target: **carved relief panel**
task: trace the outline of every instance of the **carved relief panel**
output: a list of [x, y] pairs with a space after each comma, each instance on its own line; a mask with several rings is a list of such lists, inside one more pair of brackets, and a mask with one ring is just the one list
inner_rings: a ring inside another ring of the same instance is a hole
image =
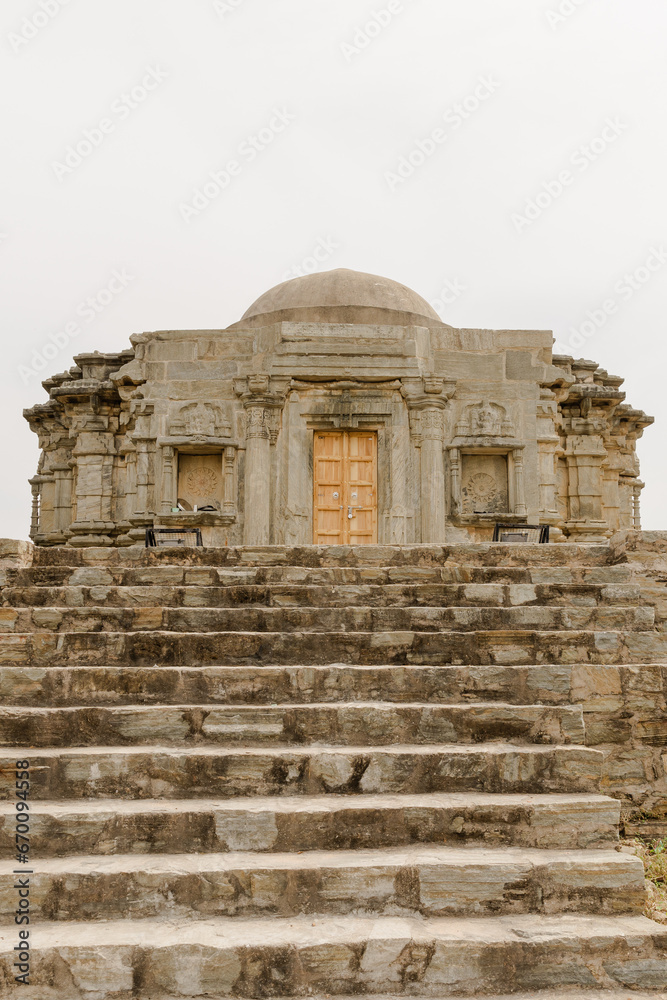
[[182, 454], [178, 455], [178, 498], [187, 502], [192, 509], [204, 506], [213, 506], [218, 510], [222, 509], [223, 493], [222, 457], [218, 454], [199, 455]]
[[230, 438], [232, 434], [232, 427], [231, 414], [227, 412], [227, 408], [217, 404], [202, 402], [195, 402], [182, 407], [173, 417], [170, 424], [169, 432], [172, 437], [190, 437], [195, 441], [210, 438]]
[[509, 509], [508, 482], [508, 468], [507, 457], [503, 455], [464, 455], [462, 457], [461, 496], [462, 513], [466, 514], [483, 513], [507, 513]]
[[475, 437], [512, 438], [515, 432], [513, 424], [504, 407], [499, 404], [483, 401], [477, 404], [467, 406], [461, 418], [456, 425], [456, 436], [461, 437]]

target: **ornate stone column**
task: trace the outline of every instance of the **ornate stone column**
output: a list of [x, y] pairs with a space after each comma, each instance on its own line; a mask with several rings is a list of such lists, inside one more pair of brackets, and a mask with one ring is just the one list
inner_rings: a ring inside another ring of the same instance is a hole
[[162, 492], [161, 509], [163, 514], [169, 514], [171, 511], [176, 499], [176, 489], [174, 481], [174, 467], [175, 449], [170, 446], [165, 446], [162, 450], [163, 467], [162, 468]]
[[154, 404], [141, 400], [132, 403], [132, 413], [135, 420], [135, 426], [129, 437], [135, 447], [134, 478], [135, 491], [134, 496], [135, 508], [129, 518], [132, 528], [127, 534], [135, 543], [143, 540], [147, 526], [153, 526], [156, 511], [152, 509], [152, 473], [153, 458], [156, 447], [156, 436], [153, 424]]
[[641, 492], [645, 485], [642, 481], [636, 480], [633, 486], [632, 496], [633, 528], [638, 531], [641, 530], [641, 512], [640, 508]]
[[455, 383], [446, 383], [441, 379], [427, 377], [419, 380], [404, 380], [402, 392], [409, 408], [412, 438], [420, 453], [421, 537], [422, 543], [445, 543], [446, 499], [444, 451], [444, 412], [455, 388]]
[[31, 488], [32, 502], [31, 511], [30, 538], [34, 540], [39, 533], [40, 529], [40, 499], [42, 478], [39, 474], [29, 480]]
[[223, 512], [231, 516], [236, 516], [236, 496], [235, 479], [236, 457], [236, 448], [229, 446], [224, 449], [223, 458]]
[[461, 498], [461, 452], [459, 448], [452, 448], [449, 450], [450, 472], [450, 493], [452, 500], [452, 513], [458, 514], [460, 510]]
[[555, 526], [559, 518], [557, 499], [558, 490], [557, 483], [557, 455], [560, 445], [560, 437], [556, 430], [556, 423], [558, 416], [558, 406], [555, 394], [549, 389], [543, 387], [537, 407], [537, 430], [539, 485], [539, 505], [540, 521]]
[[421, 476], [422, 542], [445, 542], [445, 487], [444, 444], [444, 415], [441, 407], [425, 406], [420, 412], [421, 426]]
[[234, 385], [235, 392], [241, 397], [246, 413], [245, 499], [244, 520], [244, 545], [265, 545], [271, 542], [271, 518], [272, 476], [271, 448], [277, 439], [280, 423], [281, 412], [285, 402], [289, 379], [272, 379], [267, 375], [250, 375], [247, 379], [237, 380]]
[[524, 473], [523, 451], [521, 448], [513, 449], [512, 458], [514, 481], [514, 514], [526, 516], [527, 512], [527, 508], [525, 500]]
[[252, 401], [246, 406], [247, 416], [245, 481], [245, 509], [244, 542], [249, 545], [264, 545], [270, 542], [270, 440], [266, 408], [260, 401]]
[[569, 518], [568, 527], [571, 535], [575, 536], [577, 541], [593, 541], [605, 537], [607, 526], [603, 516], [602, 498], [603, 494], [603, 471], [602, 466], [606, 453], [601, 436], [592, 433], [586, 434], [568, 434], [565, 455], [568, 471], [569, 505]]
[[68, 528], [69, 544], [73, 546], [101, 546], [113, 544], [111, 533], [114, 528], [111, 509], [112, 499], [113, 459], [115, 452], [114, 433], [109, 427], [108, 417], [98, 412], [96, 400], [90, 402], [90, 412], [79, 417], [76, 443], [72, 453], [76, 461], [76, 519]]
[[72, 471], [69, 463], [63, 463], [52, 466], [55, 479], [54, 502], [54, 529], [61, 537], [61, 544], [65, 542], [66, 538], [65, 532], [69, 529], [71, 521], [72, 477]]

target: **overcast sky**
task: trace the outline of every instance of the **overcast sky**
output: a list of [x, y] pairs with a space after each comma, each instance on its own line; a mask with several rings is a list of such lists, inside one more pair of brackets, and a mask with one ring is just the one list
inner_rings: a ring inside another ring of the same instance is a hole
[[0, 16], [0, 159], [3, 175], [0, 215], [0, 281], [2, 302], [3, 536], [26, 537], [38, 442], [21, 416], [22, 408], [46, 400], [40, 379], [69, 368], [76, 352], [124, 350], [134, 332], [162, 329], [221, 329], [236, 321], [254, 299], [297, 269], [323, 268], [348, 267], [388, 276], [417, 289], [455, 327], [553, 329], [559, 348], [625, 377], [628, 402], [657, 417], [639, 444], [644, 481], [643, 527], [667, 529], [664, 436], [667, 426], [664, 317], [667, 287], [666, 4], [660, 0], [89, 0], [3, 0]]

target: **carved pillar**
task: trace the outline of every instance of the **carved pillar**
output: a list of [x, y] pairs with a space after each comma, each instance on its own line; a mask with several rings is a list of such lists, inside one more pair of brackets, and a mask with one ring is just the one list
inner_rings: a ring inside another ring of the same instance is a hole
[[115, 526], [112, 517], [113, 464], [115, 451], [114, 434], [109, 427], [109, 419], [106, 415], [99, 413], [96, 398], [90, 400], [90, 412], [82, 414], [78, 418], [79, 427], [73, 454], [76, 461], [76, 519], [68, 528], [69, 544], [75, 546], [100, 546], [114, 544], [111, 535]]
[[413, 440], [420, 453], [421, 537], [422, 543], [445, 543], [446, 504], [445, 466], [444, 457], [444, 413], [448, 400], [454, 392], [455, 384], [445, 384], [442, 379], [428, 377], [421, 380], [404, 380], [402, 393], [408, 404]]
[[147, 440], [135, 439], [136, 447], [136, 504], [135, 515], [144, 515], [148, 514], [148, 492], [150, 483], [149, 468], [149, 443]]
[[151, 404], [141, 403], [136, 406], [136, 427], [131, 436], [136, 448], [136, 499], [135, 516], [144, 517], [155, 512], [150, 510], [151, 505], [149, 494], [151, 483], [151, 453], [155, 446], [155, 434], [151, 432], [152, 417], [155, 407]]
[[223, 455], [223, 513], [231, 515], [236, 515], [236, 494], [235, 481], [236, 449], [233, 447], [225, 447]]
[[621, 512], [622, 502], [621, 497], [620, 474], [622, 467], [618, 450], [607, 444], [607, 459], [603, 465], [603, 501], [602, 516], [611, 530], [615, 531], [622, 527], [621, 520]]
[[136, 511], [136, 477], [137, 454], [134, 444], [132, 450], [128, 450], [126, 454], [126, 476], [127, 480], [126, 489], [126, 511], [125, 516], [127, 520]]
[[72, 475], [71, 466], [67, 463], [53, 466], [55, 480], [54, 497], [54, 530], [63, 536], [64, 542], [64, 532], [69, 528], [71, 521]]
[[274, 494], [272, 473], [271, 446], [277, 439], [280, 423], [281, 412], [285, 402], [289, 379], [272, 379], [267, 375], [253, 375], [244, 380], [237, 380], [234, 387], [237, 394], [242, 398], [247, 417], [246, 436], [245, 483], [244, 545], [265, 545], [271, 542], [271, 501]]
[[174, 467], [175, 449], [170, 446], [165, 446], [162, 450], [163, 463], [162, 476], [162, 492], [161, 509], [163, 514], [167, 514], [171, 512], [176, 500], [176, 489], [174, 479]]
[[633, 486], [632, 498], [633, 512], [633, 528], [638, 531], [641, 530], [641, 517], [640, 506], [641, 492], [645, 484], [637, 480]]
[[556, 422], [558, 418], [558, 408], [555, 393], [543, 387], [540, 400], [537, 405], [537, 430], [539, 481], [539, 505], [540, 521], [554, 526], [559, 519], [557, 473], [558, 459], [557, 455], [560, 447], [560, 437], [556, 430]]
[[29, 480], [32, 495], [31, 518], [29, 537], [34, 540], [39, 533], [40, 527], [40, 504], [41, 482], [42, 480], [40, 476], [35, 476]]
[[421, 411], [421, 488], [422, 510], [422, 542], [445, 542], [445, 473], [443, 444], [444, 422], [444, 415], [441, 408], [427, 407]]
[[132, 526], [126, 537], [136, 543], [144, 540], [146, 527], [153, 526], [155, 516], [153, 491], [153, 458], [156, 447], [156, 436], [153, 425], [154, 404], [142, 400], [132, 403], [132, 414], [135, 419], [134, 429], [129, 436], [134, 448], [133, 478], [134, 498], [134, 508], [128, 519]]
[[601, 462], [605, 455], [599, 439], [576, 436], [568, 439], [569, 449], [566, 455], [569, 470], [570, 492], [570, 510], [572, 519], [579, 521], [602, 522], [602, 473]]
[[247, 415], [245, 485], [245, 513], [244, 542], [248, 545], [264, 545], [270, 542], [270, 472], [271, 468], [270, 441], [266, 409], [261, 402], [253, 402], [246, 407]]
[[527, 512], [527, 507], [525, 501], [524, 472], [523, 455], [523, 449], [514, 449], [513, 454], [514, 494], [514, 508], [513, 513], [526, 516]]
[[40, 536], [49, 536], [49, 542], [58, 540], [54, 538], [55, 532], [55, 477], [53, 471], [46, 468], [46, 462], [45, 467], [40, 476], [41, 481], [40, 486]]
[[450, 483], [452, 507], [451, 514], [455, 516], [460, 512], [461, 500], [461, 452], [459, 448], [451, 448], [449, 453], [450, 459]]
[[570, 434], [567, 438], [567, 444], [565, 455], [568, 469], [569, 519], [568, 525], [569, 533], [581, 541], [592, 541], [605, 536], [607, 526], [603, 516], [602, 500], [603, 492], [603, 475], [602, 464], [606, 456], [602, 439], [599, 435], [587, 434]]

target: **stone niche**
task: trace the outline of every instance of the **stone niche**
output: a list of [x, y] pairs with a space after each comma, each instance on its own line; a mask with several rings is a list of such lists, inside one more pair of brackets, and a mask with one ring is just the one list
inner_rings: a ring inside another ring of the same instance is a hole
[[461, 460], [461, 510], [463, 514], [492, 514], [509, 512], [508, 459], [506, 455], [463, 454]]
[[178, 484], [177, 493], [179, 502], [185, 501], [186, 509], [200, 508], [204, 506], [213, 506], [220, 512], [223, 502], [223, 482], [222, 453], [216, 454], [178, 454]]

